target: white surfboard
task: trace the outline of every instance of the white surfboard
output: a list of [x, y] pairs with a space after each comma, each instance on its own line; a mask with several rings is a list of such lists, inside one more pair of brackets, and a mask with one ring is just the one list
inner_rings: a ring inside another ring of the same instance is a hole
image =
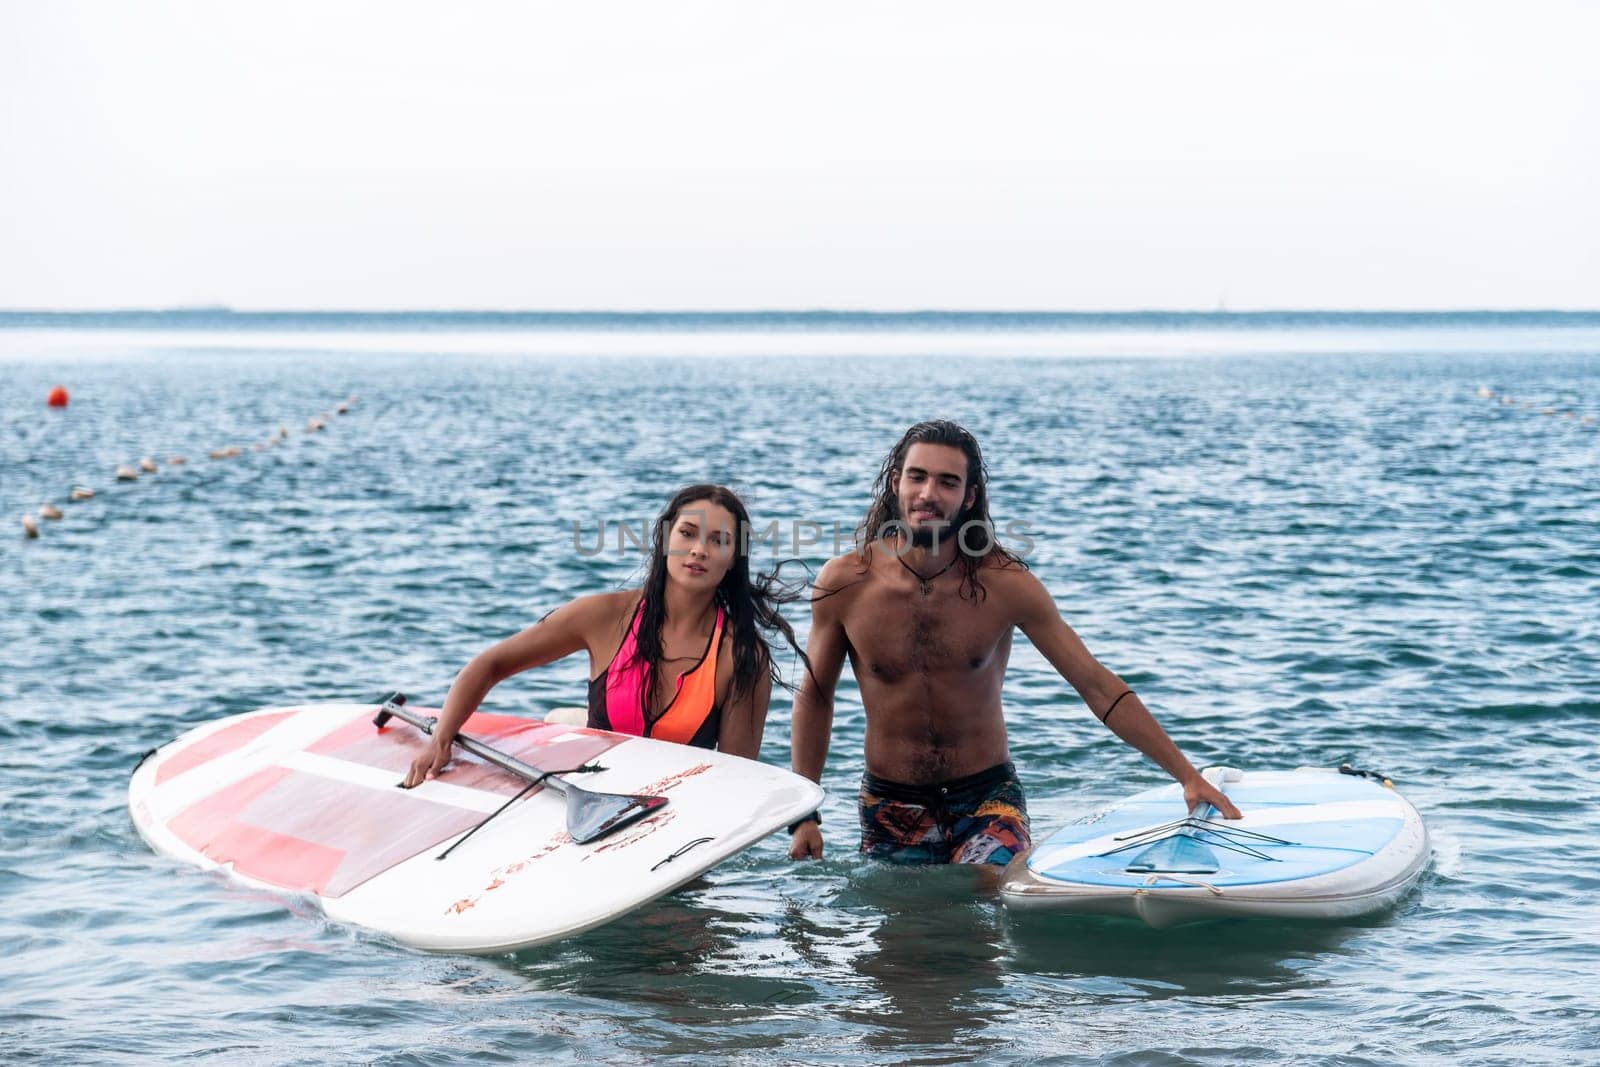
[[1390, 907], [1417, 882], [1429, 854], [1427, 835], [1418, 812], [1388, 784], [1356, 772], [1309, 768], [1286, 771], [1241, 771], [1230, 768], [1208, 768], [1203, 774], [1241, 809], [1242, 820], [1224, 820], [1214, 812], [1186, 813], [1181, 787], [1172, 784], [1134, 794], [1046, 837], [1008, 866], [1001, 884], [1001, 901], [1013, 909], [1136, 917], [1157, 928], [1217, 918], [1345, 919]]
[[[542, 772], [603, 767], [563, 776], [584, 791], [665, 797], [630, 824], [582, 845], [571, 838], [566, 797], [546, 783], [513, 800], [529, 782], [460, 750], [443, 775], [408, 791], [396, 786], [427, 740], [420, 730], [397, 720], [375, 727], [375, 705], [324, 704], [253, 711], [199, 726], [157, 750], [135, 770], [129, 788], [130, 813], [139, 832], [156, 851], [256, 886], [315, 898], [330, 918], [371, 929], [422, 950], [499, 953], [567, 937], [616, 918], [680, 886], [821, 804], [819, 786], [789, 771], [717, 752], [568, 725], [479, 712], [463, 732]], [[468, 838], [468, 832], [509, 801], [511, 805]], [[406, 709], [432, 717], [436, 710]]]

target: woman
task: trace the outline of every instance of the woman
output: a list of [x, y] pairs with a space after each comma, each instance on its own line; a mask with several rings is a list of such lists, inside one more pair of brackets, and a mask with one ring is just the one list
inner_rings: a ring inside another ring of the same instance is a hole
[[694, 485], [677, 492], [653, 526], [651, 559], [643, 588], [579, 597], [534, 625], [478, 654], [458, 675], [448, 694], [428, 749], [414, 761], [403, 784], [408, 788], [439, 775], [449, 761], [454, 737], [493, 687], [510, 676], [585, 649], [590, 659], [588, 726], [711, 748], [753, 759], [759, 751], [775, 669], [764, 630], [779, 632], [804, 661], [790, 626], [782, 619], [778, 606], [791, 598], [770, 575], [751, 579], [747, 543], [741, 532], [749, 528], [748, 512], [734, 492], [716, 485]]

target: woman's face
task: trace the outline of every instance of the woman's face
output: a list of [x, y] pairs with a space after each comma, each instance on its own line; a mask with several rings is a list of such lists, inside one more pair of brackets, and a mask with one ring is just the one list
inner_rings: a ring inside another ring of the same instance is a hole
[[738, 532], [735, 517], [728, 509], [707, 499], [689, 501], [680, 508], [669, 528], [666, 544], [668, 578], [696, 591], [711, 591], [718, 586], [734, 562]]

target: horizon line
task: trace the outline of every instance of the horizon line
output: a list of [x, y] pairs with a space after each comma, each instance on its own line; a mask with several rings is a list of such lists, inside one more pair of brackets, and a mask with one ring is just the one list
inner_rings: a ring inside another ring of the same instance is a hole
[[894, 318], [925, 316], [1171, 316], [1238, 317], [1277, 315], [1600, 315], [1600, 308], [1508, 306], [1384, 308], [1343, 307], [1213, 308], [1031, 308], [933, 307], [897, 309], [830, 307], [699, 308], [596, 308], [412, 307], [241, 307], [219, 304], [79, 307], [0, 307], [0, 316], [181, 315], [204, 316], [278, 316], [311, 315], [375, 316], [392, 315], [441, 316], [627, 316], [648, 317], [683, 316], [751, 317], [784, 315], [803, 317], [852, 316]]

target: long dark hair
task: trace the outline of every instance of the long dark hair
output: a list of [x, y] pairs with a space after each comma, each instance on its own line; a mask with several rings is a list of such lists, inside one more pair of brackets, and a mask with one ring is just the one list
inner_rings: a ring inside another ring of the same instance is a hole
[[[895, 487], [896, 478], [903, 470], [907, 454], [913, 445], [921, 443], [956, 447], [967, 459], [966, 488], [974, 493], [972, 503], [960, 511], [950, 525], [950, 533], [956, 542], [959, 564], [963, 576], [959, 595], [974, 600], [986, 597], [986, 591], [977, 574], [985, 562], [992, 559], [1004, 566], [1017, 565], [1027, 568], [1021, 557], [1001, 546], [990, 518], [987, 488], [988, 473], [976, 438], [963, 427], [949, 420], [929, 420], [912, 425], [886, 456], [874, 484], [873, 501], [856, 533], [856, 540], [864, 562], [870, 562], [871, 547], [888, 535], [891, 523], [903, 523]], [[984, 524], [985, 536], [982, 551], [972, 551], [967, 537], [957, 535], [966, 524], [975, 520]]]
[[679, 489], [653, 523], [650, 558], [642, 596], [636, 647], [637, 658], [647, 665], [647, 681], [641, 694], [643, 714], [649, 719], [648, 701], [656, 689], [662, 652], [661, 629], [666, 616], [667, 548], [672, 527], [688, 504], [704, 500], [728, 510], [736, 520], [734, 560], [715, 591], [714, 601], [726, 614], [725, 630], [732, 638], [733, 677], [729, 703], [752, 691], [762, 672], [779, 685], [784, 684], [764, 632], [780, 633], [808, 670], [811, 666], [790, 625], [780, 614], [780, 605], [801, 599], [803, 588], [792, 588], [781, 581], [776, 571], [751, 577], [749, 554], [750, 515], [740, 498], [725, 486], [698, 484]]

